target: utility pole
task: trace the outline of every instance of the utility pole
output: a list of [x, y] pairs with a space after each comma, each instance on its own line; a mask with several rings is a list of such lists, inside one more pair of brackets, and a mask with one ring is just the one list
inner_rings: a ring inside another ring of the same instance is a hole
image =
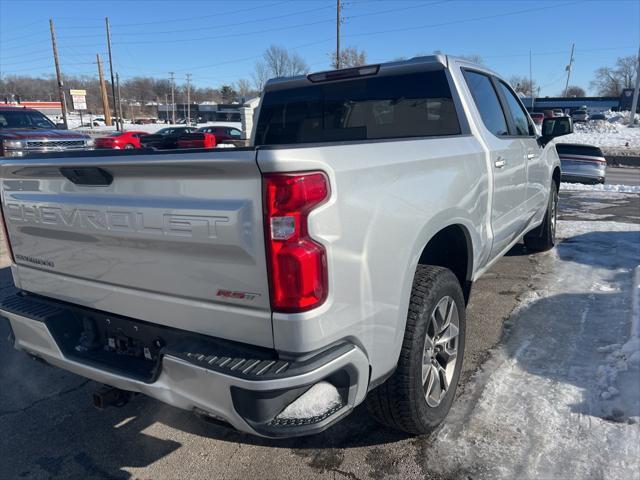
[[53, 21], [54, 20], [50, 19], [50, 28], [52, 44], [57, 80], [59, 98], [61, 105], [61, 110], [63, 118], [63, 122], [66, 130], [68, 127], [68, 123], [66, 106], [63, 83], [59, 62], [56, 39]]
[[638, 99], [640, 92], [640, 47], [638, 51], [638, 56], [637, 60], [638, 64], [636, 72], [636, 79], [633, 97], [631, 109], [630, 114], [630, 125], [636, 124], [636, 114], [638, 103]]
[[122, 101], [120, 93], [119, 73], [116, 73], [116, 83], [117, 93], [118, 111], [120, 116], [118, 121], [119, 125], [120, 125], [119, 130], [123, 131], [123, 127], [122, 106]]
[[101, 58], [99, 54], [97, 54], [97, 62], [98, 68], [100, 89], [104, 115], [105, 123], [106, 126], [112, 126], [112, 121], [108, 98], [105, 80], [104, 81], [104, 77]]
[[340, 69], [340, 34], [341, 12], [341, 0], [337, 0], [337, 4], [336, 15], [337, 13], [336, 22], [336, 69]]
[[106, 26], [106, 30], [108, 50], [109, 61], [110, 69], [111, 85], [114, 108], [116, 128], [117, 130], [121, 130], [121, 112], [119, 112], [116, 97], [116, 88], [114, 78], [113, 64], [112, 57], [111, 41], [110, 30], [110, 26], [108, 17], [105, 18]]
[[165, 122], [168, 123], [169, 116], [168, 103], [168, 94], [165, 93], [165, 102], [164, 104], [166, 108], [165, 109], [166, 118], [165, 116]]
[[186, 74], [187, 96], [187, 125], [191, 125], [191, 119], [190, 112], [191, 114], [190, 103], [190, 82], [192, 74], [187, 73], [189, 74]]
[[531, 105], [531, 109], [533, 112], [534, 104], [534, 96], [535, 96], [533, 83], [532, 78], [532, 53], [530, 49], [529, 56], [529, 68], [530, 72], [529, 73], [530, 81], [530, 85]]
[[172, 115], [172, 124], [176, 124], [175, 111], [175, 97], [174, 93], [175, 87], [175, 72], [169, 72], [171, 79], [171, 93]]
[[569, 63], [566, 68], [567, 72], [567, 78], [564, 93], [565, 98], [567, 95], [568, 88], [571, 74], [573, 61], [574, 51], [575, 44], [572, 44], [570, 59]]

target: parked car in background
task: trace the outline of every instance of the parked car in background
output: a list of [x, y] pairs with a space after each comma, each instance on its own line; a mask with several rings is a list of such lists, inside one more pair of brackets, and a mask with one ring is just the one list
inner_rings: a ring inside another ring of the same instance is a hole
[[571, 113], [571, 118], [572, 118], [574, 122], [586, 122], [589, 118], [589, 117], [586, 110], [582, 110], [580, 109], [581, 110], [576, 110]]
[[11, 157], [23, 157], [34, 153], [69, 151], [74, 150], [89, 150], [94, 148], [94, 141], [87, 135], [76, 132], [61, 129], [44, 115], [37, 110], [16, 106], [0, 105], [0, 156]]
[[552, 110], [554, 118], [555, 117], [560, 117], [565, 116], [565, 111], [564, 113], [563, 109], [558, 108]]
[[543, 112], [544, 118], [554, 118], [555, 116], [553, 110], [544, 110]]
[[140, 138], [150, 135], [148, 132], [140, 131], [126, 131], [124, 132], [115, 132], [105, 137], [97, 138], [95, 142], [96, 148], [109, 149], [132, 149], [141, 148]]
[[199, 131], [185, 134], [178, 138], [177, 143], [177, 148], [216, 148], [217, 142], [216, 135]]
[[191, 133], [197, 130], [195, 127], [168, 127], [159, 130], [155, 133], [140, 138], [141, 148], [168, 149], [172, 149], [177, 147], [177, 141], [179, 137], [187, 133]]
[[541, 126], [545, 116], [543, 113], [537, 112], [532, 112], [531, 111], [530, 116], [533, 121], [537, 126]]
[[153, 124], [157, 123], [157, 119], [153, 118], [136, 118], [132, 123], [139, 125]]
[[606, 160], [601, 150], [596, 146], [580, 144], [571, 144], [557, 143], [556, 147], [561, 163], [561, 179], [566, 182], [587, 183], [605, 183], [606, 167]]
[[242, 132], [238, 128], [227, 126], [208, 126], [202, 127], [197, 131], [205, 133], [210, 133], [215, 135], [218, 144], [225, 143], [231, 143], [235, 146], [245, 146], [246, 142], [242, 138]]
[[604, 113], [593, 113], [595, 114], [591, 114], [588, 119], [590, 121], [602, 120], [602, 121], [606, 120], [606, 115], [605, 117]]

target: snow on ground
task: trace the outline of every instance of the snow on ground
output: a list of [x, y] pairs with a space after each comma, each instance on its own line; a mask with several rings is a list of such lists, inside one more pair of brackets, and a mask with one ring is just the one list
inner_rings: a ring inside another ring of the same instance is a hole
[[575, 143], [595, 145], [601, 148], [607, 153], [609, 152], [622, 155], [627, 154], [631, 154], [635, 155], [640, 154], [640, 128], [636, 127], [630, 127], [627, 125], [629, 118], [628, 112], [613, 112], [609, 111], [604, 113], [608, 120], [602, 120], [574, 123], [574, 133], [557, 138], [557, 143]]
[[574, 183], [561, 183], [560, 190], [573, 191], [609, 192], [630, 193], [640, 193], [640, 186], [620, 185], [598, 184], [594, 185]]
[[640, 478], [640, 392], [639, 287], [634, 284], [634, 271], [640, 262], [640, 226], [621, 222], [558, 221], [559, 244], [553, 251], [539, 255], [539, 274], [532, 280], [530, 292], [505, 326], [508, 331], [504, 344], [493, 351], [490, 358], [468, 384], [432, 444], [424, 451], [430, 470], [447, 478], [535, 479]]

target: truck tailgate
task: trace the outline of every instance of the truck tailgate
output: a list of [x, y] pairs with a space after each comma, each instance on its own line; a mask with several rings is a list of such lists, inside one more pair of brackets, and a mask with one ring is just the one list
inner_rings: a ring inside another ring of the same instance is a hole
[[227, 339], [273, 347], [261, 207], [261, 179], [253, 148], [190, 153], [164, 152], [160, 154], [54, 157], [5, 162], [0, 168], [3, 209], [15, 262], [13, 273], [17, 286], [28, 291], [113, 313]]

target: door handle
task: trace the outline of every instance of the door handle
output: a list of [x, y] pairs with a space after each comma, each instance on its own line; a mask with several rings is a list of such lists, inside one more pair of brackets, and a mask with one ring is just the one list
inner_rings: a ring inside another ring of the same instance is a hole
[[538, 157], [538, 155], [534, 153], [528, 153], [526, 156], [527, 160], [530, 160]]
[[502, 168], [506, 165], [506, 161], [501, 157], [497, 157], [499, 158], [494, 162], [494, 166], [497, 168], [501, 169]]

